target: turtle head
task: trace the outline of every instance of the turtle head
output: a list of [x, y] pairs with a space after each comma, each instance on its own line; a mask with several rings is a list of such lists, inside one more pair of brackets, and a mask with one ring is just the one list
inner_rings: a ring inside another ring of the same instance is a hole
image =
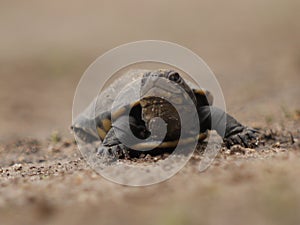
[[156, 70], [148, 72], [144, 74], [141, 83], [140, 97], [144, 98], [150, 96], [155, 97], [159, 97], [167, 100], [172, 104], [180, 104], [184, 98], [191, 98], [194, 103], [197, 103], [193, 92], [178, 72], [174, 70], [160, 69], [161, 70]]
[[141, 98], [140, 102], [142, 109], [142, 119], [144, 120], [147, 127], [151, 132], [151, 134], [153, 130], [159, 130], [161, 125], [157, 125], [161, 118], [167, 125], [167, 136], [169, 135], [168, 139], [175, 139], [179, 137], [181, 128], [181, 124], [178, 109], [184, 109], [185, 112], [189, 112], [188, 107], [195, 107], [194, 105], [192, 106], [189, 103], [191, 98], [194, 103], [196, 102], [193, 92], [180, 75], [179, 73], [173, 70], [156, 70], [145, 73], [142, 79], [140, 93]]

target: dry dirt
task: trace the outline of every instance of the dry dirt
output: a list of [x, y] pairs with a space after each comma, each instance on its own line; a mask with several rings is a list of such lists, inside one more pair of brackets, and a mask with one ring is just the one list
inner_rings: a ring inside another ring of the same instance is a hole
[[[176, 224], [300, 224], [300, 171], [300, 120], [300, 22], [300, 4], [298, 0], [278, 1], [271, 0], [237, 1], [169, 1], [93, 1], [89, 2], [64, 0], [56, 3], [30, 0], [25, 2], [0, 1], [0, 104], [0, 224]], [[201, 56], [215, 73], [224, 93], [228, 111], [246, 125], [263, 128], [266, 142], [256, 150], [235, 147], [230, 150], [223, 149], [209, 169], [201, 173], [196, 169], [201, 157], [197, 152], [187, 165], [175, 176], [165, 182], [147, 187], [126, 187], [109, 182], [93, 171], [82, 159], [68, 128], [71, 123], [72, 100], [76, 86], [83, 72], [95, 58], [117, 45], [141, 39], [160, 39], [175, 42], [189, 48]]]

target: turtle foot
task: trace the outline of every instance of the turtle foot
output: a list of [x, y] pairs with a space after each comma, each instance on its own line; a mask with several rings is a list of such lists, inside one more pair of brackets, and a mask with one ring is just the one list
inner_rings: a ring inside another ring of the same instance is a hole
[[255, 129], [247, 127], [245, 127], [241, 132], [234, 134], [224, 139], [224, 142], [227, 148], [229, 148], [234, 145], [239, 145], [248, 148], [254, 148], [258, 147], [259, 141], [258, 137], [259, 135], [259, 131]]
[[117, 146], [109, 147], [100, 146], [97, 150], [97, 157], [99, 157], [103, 162], [107, 162], [111, 163], [116, 161], [118, 158], [117, 150]]

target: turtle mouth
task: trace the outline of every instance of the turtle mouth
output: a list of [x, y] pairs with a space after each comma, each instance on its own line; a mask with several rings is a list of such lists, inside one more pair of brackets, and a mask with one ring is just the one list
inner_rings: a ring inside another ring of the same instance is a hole
[[166, 90], [160, 87], [155, 87], [157, 86], [153, 87], [152, 87], [145, 90], [145, 89], [142, 91], [141, 96], [143, 98], [147, 98], [145, 99], [152, 97], [156, 97], [164, 99], [167, 99], [171, 97], [172, 95], [172, 93], [168, 90]]

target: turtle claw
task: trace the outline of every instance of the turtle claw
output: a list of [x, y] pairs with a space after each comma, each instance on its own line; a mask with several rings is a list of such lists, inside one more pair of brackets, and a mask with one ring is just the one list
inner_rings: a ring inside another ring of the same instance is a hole
[[104, 160], [105, 161], [111, 162], [115, 161], [121, 157], [121, 158], [130, 159], [129, 150], [125, 145], [121, 144], [118, 144], [120, 145], [115, 145], [110, 147], [102, 146], [97, 149], [97, 156]]
[[104, 161], [109, 162], [113, 162], [117, 160], [118, 159], [116, 146], [110, 147], [105, 147], [101, 146], [97, 149], [97, 153], [96, 153], [98, 157], [102, 159]]
[[234, 134], [224, 139], [224, 142], [227, 148], [229, 148], [234, 145], [239, 145], [243, 147], [250, 148], [254, 148], [258, 146], [258, 137], [259, 131], [255, 129], [251, 128], [245, 127], [241, 132]]

